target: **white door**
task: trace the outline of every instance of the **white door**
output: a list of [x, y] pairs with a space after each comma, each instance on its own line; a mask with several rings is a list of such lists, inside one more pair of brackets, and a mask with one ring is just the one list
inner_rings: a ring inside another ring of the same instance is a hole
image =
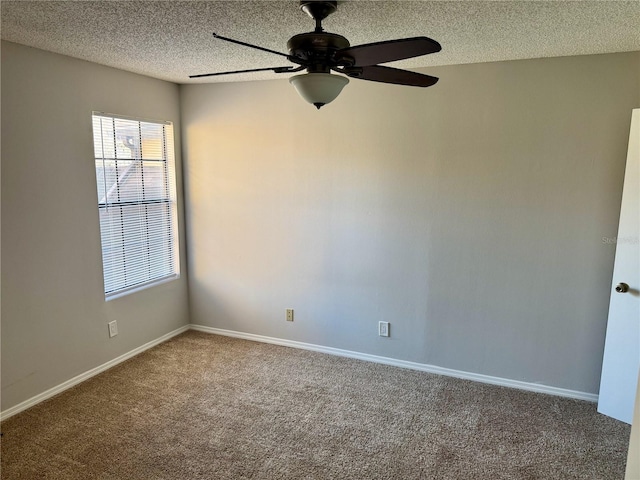
[[627, 423], [632, 422], [640, 359], [640, 171], [640, 109], [633, 110], [618, 233], [616, 240], [616, 250], [610, 303], [598, 405], [599, 412]]

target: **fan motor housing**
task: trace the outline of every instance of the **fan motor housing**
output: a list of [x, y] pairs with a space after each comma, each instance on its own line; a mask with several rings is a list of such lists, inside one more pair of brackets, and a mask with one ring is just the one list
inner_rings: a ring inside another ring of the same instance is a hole
[[296, 35], [288, 41], [287, 47], [291, 56], [310, 61], [318, 60], [319, 61], [331, 59], [336, 51], [350, 47], [349, 41], [343, 36], [336, 34], [324, 32], [311, 32]]

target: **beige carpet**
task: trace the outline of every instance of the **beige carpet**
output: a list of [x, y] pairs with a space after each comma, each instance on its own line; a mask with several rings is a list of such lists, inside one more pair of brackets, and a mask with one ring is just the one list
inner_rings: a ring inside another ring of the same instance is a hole
[[598, 414], [594, 404], [487, 385], [317, 353], [193, 332], [187, 332], [3, 423], [1, 447], [2, 479], [100, 479], [104, 480], [189, 479], [565, 479], [623, 479], [629, 433], [629, 426]]

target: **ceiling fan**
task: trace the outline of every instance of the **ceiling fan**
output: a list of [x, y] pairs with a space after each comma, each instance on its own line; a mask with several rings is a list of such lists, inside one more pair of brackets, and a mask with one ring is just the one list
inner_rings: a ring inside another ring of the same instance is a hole
[[[423, 74], [379, 65], [380, 64], [434, 53], [441, 50], [441, 45], [436, 41], [427, 37], [416, 37], [384, 41], [355, 46], [351, 46], [348, 40], [341, 35], [325, 32], [321, 24], [322, 20], [337, 10], [337, 1], [300, 0], [300, 8], [316, 21], [315, 31], [293, 36], [287, 43], [289, 54], [283, 53], [218, 35], [214, 32], [213, 37], [221, 40], [285, 57], [295, 65], [252, 69], [193, 75], [189, 78], [195, 78], [262, 71], [272, 71], [276, 73], [287, 73], [298, 72], [306, 69], [307, 73], [291, 77], [289, 81], [306, 101], [314, 105], [319, 109], [336, 98], [349, 81], [347, 77], [378, 82], [419, 87], [427, 87], [435, 84], [439, 78]], [[344, 75], [330, 74], [331, 70]]]

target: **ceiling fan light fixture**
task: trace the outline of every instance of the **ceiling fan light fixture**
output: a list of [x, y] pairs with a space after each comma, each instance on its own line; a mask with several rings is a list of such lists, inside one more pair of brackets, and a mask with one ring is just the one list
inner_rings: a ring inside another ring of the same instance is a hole
[[347, 77], [340, 75], [325, 73], [308, 73], [297, 75], [290, 78], [289, 81], [304, 100], [313, 105], [318, 109], [334, 100], [349, 82]]

